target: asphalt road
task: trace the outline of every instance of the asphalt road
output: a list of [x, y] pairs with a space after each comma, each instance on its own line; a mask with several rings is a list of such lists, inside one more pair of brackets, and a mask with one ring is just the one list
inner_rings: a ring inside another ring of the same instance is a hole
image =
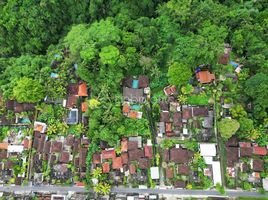
[[[188, 196], [221, 196], [217, 191], [213, 190], [195, 190], [173, 189], [148, 189], [126, 188], [112, 188], [111, 192], [115, 193], [128, 194], [138, 193], [139, 194], [167, 194], [171, 195]], [[76, 192], [81, 193], [88, 192], [92, 192], [92, 190], [88, 190], [82, 187], [70, 186], [0, 186], [0, 192], [18, 192], [22, 193], [39, 192], [48, 192], [57, 193], [57, 192], [61, 193]], [[262, 195], [257, 192], [242, 191], [236, 190], [227, 190], [225, 195], [222, 196], [236, 197], [240, 196], [255, 197], [267, 197], [268, 199], [268, 194], [264, 195]]]

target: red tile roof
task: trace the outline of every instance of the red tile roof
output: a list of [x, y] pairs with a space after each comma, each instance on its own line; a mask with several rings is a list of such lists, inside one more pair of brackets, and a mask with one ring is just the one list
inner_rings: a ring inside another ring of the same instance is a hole
[[249, 142], [239, 142], [239, 146], [242, 147], [247, 147], [247, 148], [251, 147], [251, 143]]
[[61, 152], [62, 150], [62, 142], [55, 141], [52, 143], [52, 147], [51, 152], [54, 152], [52, 153], [57, 152]]
[[150, 163], [148, 159], [146, 158], [141, 158], [138, 160], [139, 164], [139, 168], [142, 169], [148, 169], [150, 167]]
[[100, 153], [94, 153], [92, 156], [93, 164], [100, 164], [101, 162], [101, 157]]
[[120, 157], [115, 157], [117, 158], [113, 158], [112, 168], [114, 169], [118, 169], [122, 168], [122, 158]]
[[165, 128], [166, 132], [171, 132], [172, 130], [172, 123], [165, 123]]
[[129, 113], [130, 111], [130, 106], [128, 104], [124, 104], [123, 107], [123, 113]]
[[251, 148], [245, 147], [241, 147], [240, 150], [240, 156], [243, 157], [251, 157], [253, 153], [253, 149], [250, 147]]
[[150, 160], [153, 156], [153, 150], [152, 146], [144, 146], [145, 157], [148, 157]]
[[213, 81], [214, 79], [215, 81], [215, 75], [210, 73], [209, 71], [202, 71], [197, 73], [196, 72], [196, 77], [200, 83], [209, 83]]
[[189, 167], [185, 165], [181, 165], [180, 167], [179, 165], [178, 172], [180, 174], [185, 175], [189, 175], [190, 171], [190, 168]]
[[72, 96], [68, 96], [67, 103], [66, 107], [69, 108], [74, 108], [72, 107], [76, 106], [78, 99], [78, 97], [74, 95], [70, 95]]
[[103, 173], [109, 173], [110, 171], [110, 166], [108, 162], [106, 162], [102, 164], [102, 167]]
[[82, 112], [86, 112], [88, 108], [88, 106], [87, 102], [82, 102], [81, 107]]
[[133, 150], [138, 148], [138, 141], [128, 141], [128, 150]]
[[172, 85], [174, 86], [169, 86], [164, 88], [164, 91], [166, 95], [171, 95], [175, 93], [176, 91], [176, 86]]
[[127, 164], [128, 162], [128, 153], [127, 152], [123, 152], [121, 155], [122, 161], [123, 164]]
[[260, 147], [256, 146], [254, 147], [253, 148], [253, 154], [258, 155], [265, 156], [267, 153], [267, 149], [264, 147]]
[[116, 156], [114, 148], [113, 150], [103, 150], [101, 156], [102, 154], [102, 159], [109, 159], [117, 157]]
[[190, 108], [184, 108], [182, 109], [183, 115], [183, 117], [181, 118], [186, 119], [190, 119], [192, 116], [192, 109]]
[[62, 152], [59, 159], [59, 162], [64, 163], [68, 163], [70, 158], [70, 154], [67, 152]]
[[254, 160], [253, 163], [253, 170], [256, 171], [260, 172], [264, 170], [264, 164], [263, 160]]
[[169, 179], [174, 177], [174, 171], [172, 167], [167, 167], [166, 170], [166, 178], [168, 178]]
[[178, 164], [178, 163], [182, 164], [187, 163], [192, 156], [190, 152], [191, 151], [185, 150], [187, 149], [177, 148], [172, 148], [170, 151], [170, 161], [174, 162]]
[[87, 86], [85, 82], [80, 84], [79, 83], [78, 92], [78, 96], [88, 96], [87, 90]]

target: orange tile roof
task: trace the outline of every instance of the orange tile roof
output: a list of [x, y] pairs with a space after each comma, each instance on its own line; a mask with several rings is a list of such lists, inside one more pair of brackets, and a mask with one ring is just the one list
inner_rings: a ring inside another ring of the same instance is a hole
[[114, 169], [118, 169], [122, 168], [122, 158], [121, 157], [117, 157], [113, 159], [113, 160], [112, 168]]
[[198, 79], [200, 83], [209, 83], [213, 81], [214, 79], [215, 81], [215, 75], [210, 73], [209, 71], [200, 71], [202, 72], [198, 72], [196, 75], [197, 80]]
[[130, 106], [128, 104], [124, 104], [123, 107], [123, 113], [129, 113], [130, 111]]
[[8, 148], [8, 143], [0, 143], [0, 149], [3, 150], [7, 150]]
[[106, 162], [102, 164], [102, 167], [103, 173], [109, 173], [110, 169], [110, 166], [108, 162]]
[[257, 155], [261, 155], [265, 156], [267, 153], [267, 149], [264, 147], [260, 147], [257, 146], [253, 147], [253, 154]]
[[129, 117], [133, 119], [137, 119], [138, 116], [138, 112], [134, 111], [130, 111], [129, 113]]
[[115, 150], [103, 150], [101, 155], [102, 157], [102, 159], [108, 159], [115, 158], [116, 157]]
[[76, 182], [76, 186], [80, 187], [84, 187], [85, 185], [85, 183], [81, 182]]
[[79, 83], [78, 92], [78, 96], [88, 96], [87, 90], [87, 86], [85, 82], [80, 84]]
[[82, 102], [81, 107], [82, 112], [86, 112], [88, 107], [88, 106], [87, 102]]

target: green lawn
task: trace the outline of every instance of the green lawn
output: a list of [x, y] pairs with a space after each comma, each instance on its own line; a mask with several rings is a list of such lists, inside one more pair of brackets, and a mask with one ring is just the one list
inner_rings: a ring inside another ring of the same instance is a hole
[[209, 99], [211, 98], [206, 95], [202, 95], [198, 94], [200, 95], [193, 95], [189, 96], [187, 100], [189, 104], [194, 105], [208, 105], [209, 103]]

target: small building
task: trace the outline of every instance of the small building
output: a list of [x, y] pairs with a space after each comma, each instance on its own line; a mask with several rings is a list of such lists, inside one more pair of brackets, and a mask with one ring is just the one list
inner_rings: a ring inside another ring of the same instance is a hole
[[150, 170], [151, 177], [153, 180], [158, 179], [159, 179], [159, 167], [151, 167]]
[[206, 157], [206, 156], [211, 157], [217, 156], [216, 155], [217, 151], [216, 150], [216, 144], [212, 143], [201, 143], [199, 144], [200, 150], [200, 155]]
[[67, 118], [67, 124], [77, 124], [78, 122], [78, 109], [74, 108], [70, 110]]
[[215, 80], [215, 75], [211, 73], [208, 71], [201, 71], [196, 73], [196, 77], [199, 82], [203, 84], [208, 83], [210, 83]]
[[177, 90], [175, 85], [171, 86], [168, 86], [164, 88], [164, 91], [165, 95], [170, 96], [168, 95], [172, 95], [178, 92], [177, 91]]
[[263, 180], [262, 178], [263, 189], [266, 191], [268, 191], [268, 178], [264, 178]]
[[47, 125], [45, 123], [36, 121], [34, 123], [34, 131], [39, 131], [37, 132], [44, 133], [46, 131]]

